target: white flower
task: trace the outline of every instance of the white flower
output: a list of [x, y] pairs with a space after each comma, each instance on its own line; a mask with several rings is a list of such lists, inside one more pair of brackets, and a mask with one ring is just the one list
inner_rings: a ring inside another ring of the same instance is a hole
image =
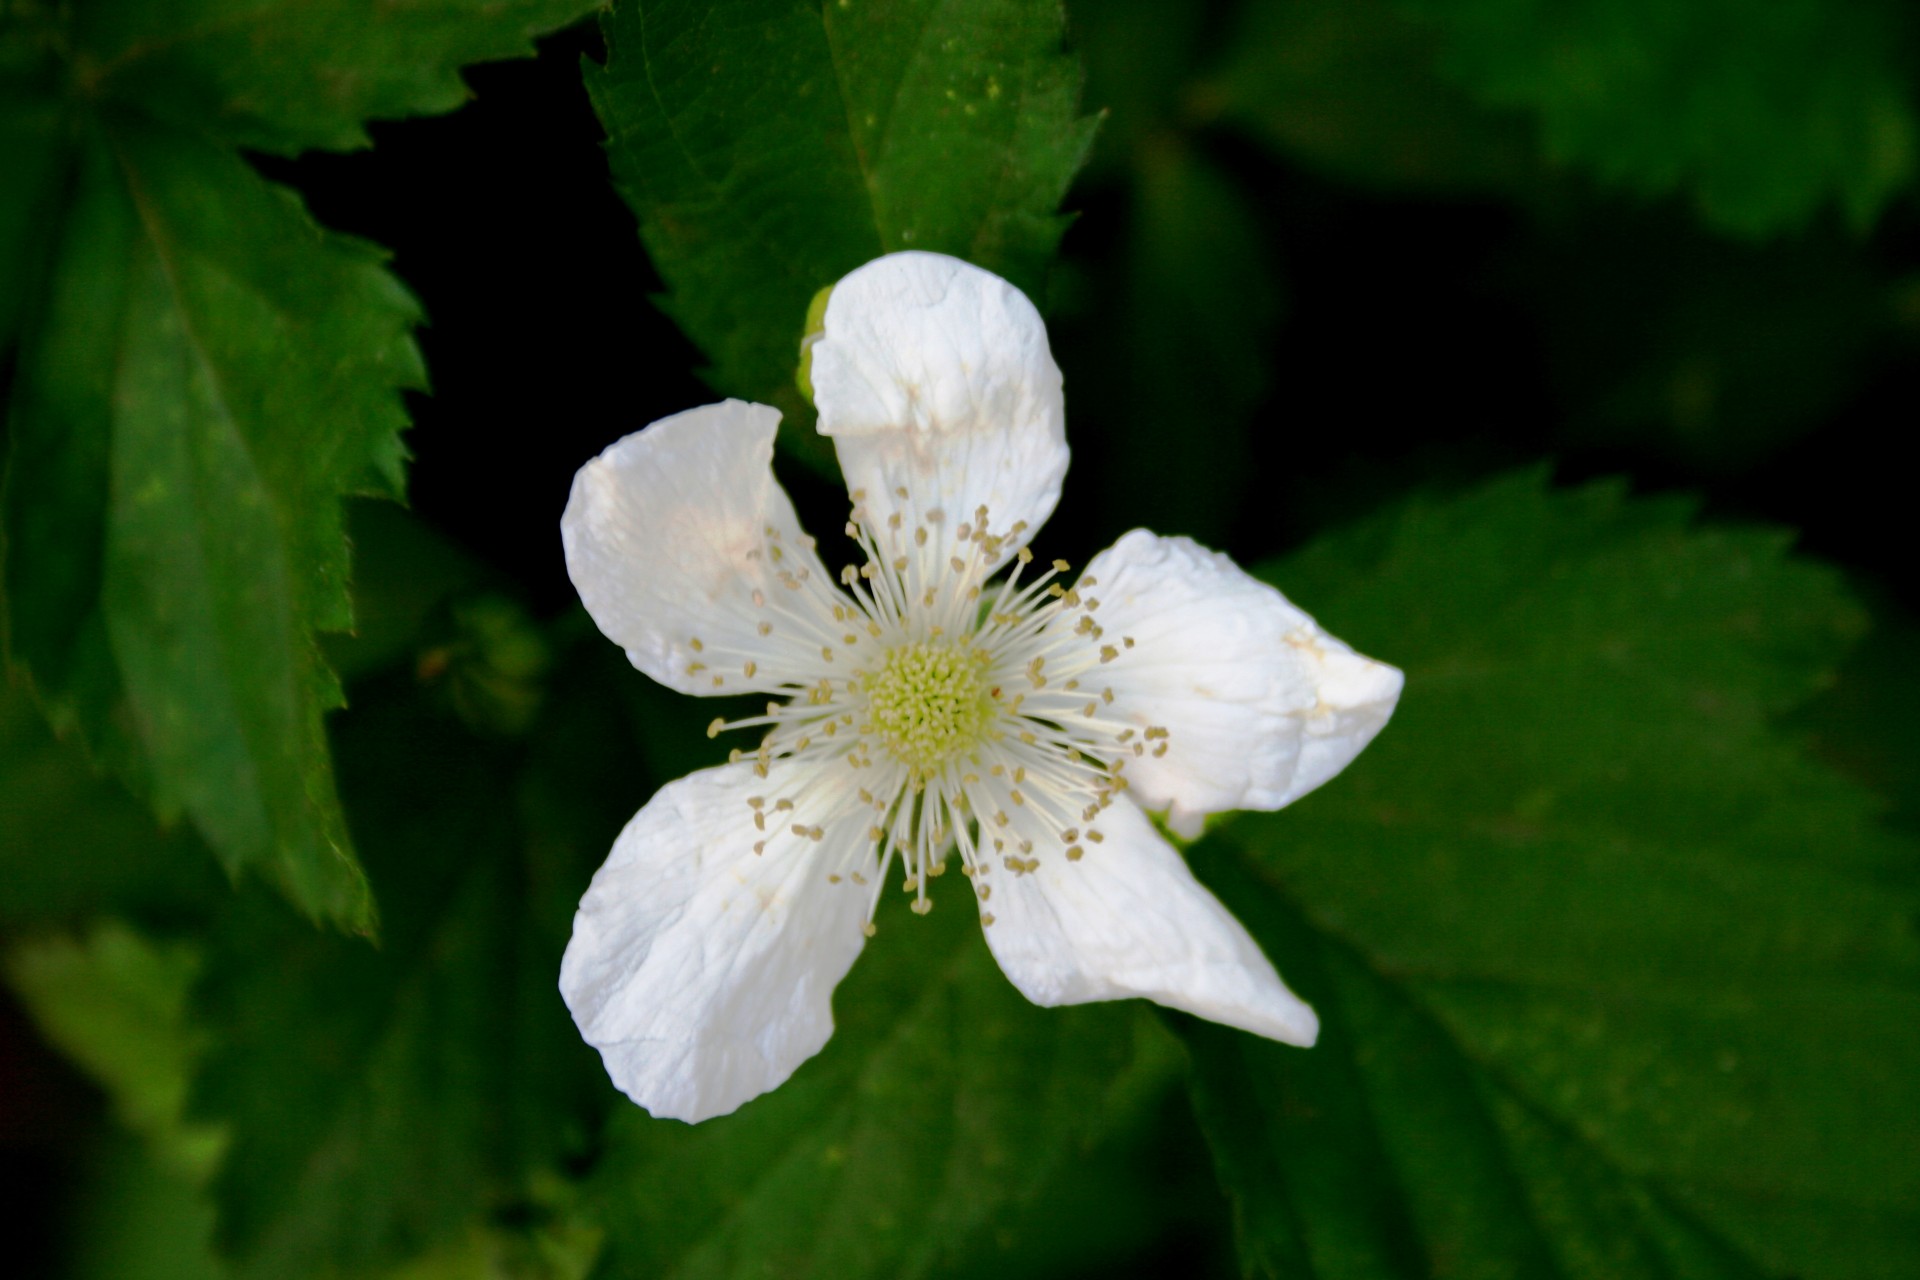
[[1066, 563], [1035, 560], [1027, 545], [1055, 506], [1068, 462], [1060, 375], [1035, 308], [1009, 283], [951, 257], [901, 252], [858, 269], [833, 288], [810, 362], [821, 432], [833, 438], [854, 504], [848, 527], [863, 562], [830, 574], [769, 470], [778, 412], [736, 400], [675, 414], [617, 442], [577, 473], [562, 527], [570, 575], [594, 620], [645, 674], [685, 694], [767, 694], [765, 713], [711, 728], [760, 730], [757, 748], [663, 787], [626, 827], [580, 903], [559, 984], [575, 1020], [621, 1090], [654, 1115], [694, 1121], [726, 1113], [782, 1082], [832, 1034], [831, 994], [873, 931], [875, 905], [896, 868], [920, 913], [934, 903], [932, 881], [956, 864], [963, 874], [939, 888], [975, 901], [991, 951], [1015, 987], [1041, 1006], [1140, 996], [1287, 1043], [1311, 1045], [1318, 1021], [1146, 816], [1153, 809], [1186, 834], [1214, 811], [1282, 807], [1337, 773], [1386, 723], [1403, 685], [1399, 671], [1356, 654], [1275, 591], [1191, 540], [1131, 531], [1070, 581]]

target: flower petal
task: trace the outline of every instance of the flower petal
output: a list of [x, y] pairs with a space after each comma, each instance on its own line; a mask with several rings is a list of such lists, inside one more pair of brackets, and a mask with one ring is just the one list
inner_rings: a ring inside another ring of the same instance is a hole
[[1137, 996], [1287, 1043], [1310, 1047], [1317, 1037], [1318, 1021], [1311, 1008], [1288, 990], [1254, 940], [1217, 899], [1196, 880], [1180, 855], [1158, 834], [1137, 806], [1121, 797], [1103, 813], [1097, 825], [1105, 838], [1074, 863], [1054, 852], [1025, 874], [990, 873], [990, 895], [980, 903], [988, 945], [1011, 982], [1034, 1003], [1048, 1007]]
[[[1005, 535], [1016, 521], [1028, 526], [1017, 540], [1026, 542], [1054, 510], [1068, 462], [1061, 374], [1049, 351], [1045, 326], [1031, 302], [1007, 281], [952, 257], [908, 251], [877, 259], [840, 280], [830, 294], [821, 335], [812, 349], [811, 378], [822, 433], [833, 438], [850, 490], [863, 491], [871, 528], [880, 529], [896, 511], [909, 531], [937, 511], [950, 529], [975, 520], [978, 507], [987, 506], [990, 532]], [[943, 563], [951, 548], [937, 551]]]
[[828, 883], [826, 864], [837, 846], [824, 843], [780, 832], [759, 856], [748, 797], [770, 789], [748, 764], [703, 770], [664, 786], [628, 824], [582, 899], [561, 968], [560, 990], [584, 1038], [598, 1050], [615, 1085], [654, 1116], [693, 1122], [727, 1113], [781, 1083], [825, 1044], [832, 1032], [831, 994], [864, 946], [867, 894], [851, 883]]
[[777, 597], [783, 572], [807, 577], [809, 588], [829, 583], [770, 467], [778, 410], [732, 399], [667, 417], [616, 442], [578, 471], [561, 524], [569, 575], [601, 632], [624, 647], [633, 665], [669, 688], [692, 694], [731, 694], [775, 689], [783, 680], [807, 678], [818, 643], [796, 626], [775, 626], [770, 635], [759, 634], [768, 612], [754, 601]]
[[1119, 654], [1099, 672], [1115, 693], [1113, 710], [1136, 723], [1166, 729], [1165, 754], [1153, 755], [1154, 743], [1125, 765], [1131, 796], [1148, 809], [1168, 808], [1170, 826], [1182, 834], [1197, 834], [1202, 815], [1229, 809], [1278, 809], [1336, 775], [1386, 725], [1405, 682], [1401, 671], [1353, 652], [1272, 587], [1251, 577], [1226, 557], [1185, 539], [1135, 530], [1090, 562], [1080, 592], [1101, 601], [1096, 617]]

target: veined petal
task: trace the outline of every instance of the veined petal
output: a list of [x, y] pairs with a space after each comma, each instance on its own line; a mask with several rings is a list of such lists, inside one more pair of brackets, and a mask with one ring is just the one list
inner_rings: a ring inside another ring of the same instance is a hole
[[1046, 856], [1035, 870], [1020, 875], [991, 874], [990, 895], [980, 903], [988, 945], [1011, 982], [1034, 1003], [1048, 1007], [1138, 996], [1285, 1043], [1310, 1047], [1317, 1037], [1318, 1021], [1311, 1008], [1290, 992], [1247, 931], [1193, 875], [1182, 858], [1154, 829], [1141, 810], [1123, 797], [1103, 812], [1099, 825], [1105, 837], [1078, 861]]
[[[991, 533], [1005, 536], [1017, 521], [1027, 526], [1018, 540], [1025, 543], [1054, 510], [1067, 466], [1061, 374], [1050, 353], [1044, 323], [1031, 302], [1007, 281], [952, 257], [907, 251], [879, 258], [835, 284], [825, 311], [823, 331], [812, 351], [811, 375], [821, 432], [833, 438], [850, 490], [863, 492], [871, 526], [883, 529], [890, 514], [900, 513], [905, 527], [970, 524], [984, 504]], [[951, 548], [937, 551], [943, 564]]]
[[1405, 682], [1400, 670], [1355, 653], [1272, 587], [1251, 577], [1226, 557], [1186, 539], [1134, 530], [1094, 558], [1085, 572], [1095, 583], [1081, 592], [1099, 599], [1098, 619], [1108, 637], [1132, 640], [1100, 673], [1114, 691], [1114, 711], [1146, 728], [1166, 729], [1164, 755], [1148, 750], [1125, 765], [1131, 796], [1148, 809], [1168, 808], [1170, 825], [1181, 834], [1197, 834], [1203, 815], [1234, 808], [1277, 810], [1336, 775], [1386, 725]]
[[832, 857], [833, 844], [778, 833], [758, 855], [749, 797], [770, 788], [748, 764], [706, 769], [664, 786], [626, 826], [582, 899], [561, 968], [560, 990], [584, 1038], [600, 1052], [613, 1083], [652, 1115], [692, 1122], [727, 1113], [785, 1081], [799, 1065], [822, 1048], [832, 1033], [831, 994], [864, 945], [867, 895], [851, 883], [829, 883], [822, 859]]
[[798, 624], [760, 632], [769, 615], [756, 599], [782, 601], [782, 574], [805, 575], [821, 586], [829, 581], [770, 467], [778, 410], [732, 399], [670, 416], [616, 442], [577, 472], [561, 525], [569, 575], [601, 632], [623, 646], [634, 666], [670, 688], [689, 694], [728, 694], [772, 690], [785, 680], [806, 680], [820, 641]]

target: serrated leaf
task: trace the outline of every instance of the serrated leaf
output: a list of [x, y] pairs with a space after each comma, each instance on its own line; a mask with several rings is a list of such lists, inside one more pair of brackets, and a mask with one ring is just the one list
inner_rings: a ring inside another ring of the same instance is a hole
[[[1389, 977], [1383, 978], [1232, 861], [1233, 853], [1218, 846], [1197, 851], [1198, 866], [1322, 1016], [1322, 1041], [1305, 1056], [1194, 1019], [1173, 1019], [1194, 1061], [1194, 1105], [1235, 1209], [1237, 1239], [1248, 1276], [1348, 1278], [1449, 1276], [1503, 1278], [1757, 1277], [1761, 1274], [1554, 1122], [1537, 1114], [1472, 1060]], [[1730, 1257], [1724, 1273], [1676, 1264], [1675, 1251]]]
[[256, 894], [237, 897], [210, 944], [198, 1003], [215, 1045], [194, 1090], [196, 1114], [229, 1123], [234, 1142], [214, 1184], [222, 1245], [240, 1276], [301, 1275], [312, 1258], [345, 1272], [401, 1261], [462, 1239], [479, 1211], [527, 1214], [530, 1182], [584, 1145], [586, 1125], [605, 1098], [599, 1067], [572, 1027], [553, 981], [573, 904], [624, 814], [604, 810], [602, 797], [626, 784], [615, 763], [631, 752], [615, 709], [587, 695], [571, 695], [526, 749], [480, 740], [398, 677], [366, 687], [336, 735], [343, 789], [384, 908], [381, 947], [296, 927], [283, 909]]
[[194, 0], [158, 5], [146, 0], [104, 0], [87, 5], [75, 35], [93, 93], [239, 147], [287, 155], [313, 148], [344, 150], [368, 145], [365, 121], [451, 111], [471, 96], [458, 72], [468, 63], [530, 55], [534, 38], [598, 8], [594, 0]]
[[709, 379], [720, 391], [782, 407], [792, 428], [811, 415], [793, 385], [808, 304], [815, 294], [864, 262], [893, 250], [922, 249], [953, 254], [1000, 273], [1037, 299], [1065, 221], [1054, 212], [1092, 137], [1093, 121], [1077, 115], [1080, 69], [1063, 51], [1060, 0], [989, 0], [965, 6], [922, 0], [885, 5], [789, 0], [624, 0], [602, 21], [609, 51], [605, 67], [587, 66], [586, 83], [605, 129], [616, 184], [640, 220], [641, 235], [669, 291], [662, 303], [709, 358]]
[[[1810, 760], [1768, 723], [1823, 682], [1859, 621], [1831, 573], [1785, 556], [1785, 539], [1765, 530], [1695, 528], [1685, 503], [1624, 500], [1616, 487], [1553, 494], [1526, 477], [1443, 502], [1424, 502], [1318, 546], [1271, 574], [1343, 637], [1405, 665], [1409, 685], [1394, 722], [1344, 780], [1284, 814], [1240, 819], [1225, 830], [1245, 869], [1214, 866], [1216, 884], [1328, 1021], [1319, 1048], [1288, 1054], [1192, 1027], [1201, 1103], [1232, 1191], [1263, 1226], [1250, 1257], [1297, 1246], [1324, 1275], [1473, 1275], [1894, 1277], [1920, 1255], [1920, 1134], [1906, 1118], [1920, 1112], [1920, 914], [1894, 874], [1915, 852], [1881, 831], [1865, 793]], [[1323, 1193], [1329, 1159], [1371, 1196], [1341, 1196], [1323, 1216], [1292, 1211]], [[1340, 1242], [1404, 1238], [1404, 1255], [1367, 1258]]]
[[600, 1275], [692, 1280], [697, 1277], [910, 1277], [926, 1275], [1005, 1211], [1037, 1191], [1068, 1151], [1122, 1122], [1132, 1098], [1164, 1077], [1168, 1064], [1165, 1041], [1127, 1005], [1041, 1010], [1020, 997], [997, 969], [981, 939], [975, 913], [960, 901], [922, 918], [883, 911], [879, 934], [835, 996], [836, 1030], [826, 1049], [784, 1085], [733, 1114], [692, 1127], [651, 1119], [629, 1107], [617, 1115], [591, 1186], [610, 1235]]
[[1482, 102], [1535, 112], [1547, 155], [1649, 196], [1685, 191], [1710, 223], [1739, 233], [1766, 234], [1803, 227], [1827, 204], [1836, 202], [1855, 226], [1869, 225], [1895, 194], [1912, 184], [1920, 134], [1911, 82], [1899, 61], [1904, 15], [1895, 6], [1870, 0], [1838, 5], [1821, 0], [1778, 0], [1761, 10], [1730, 0], [1401, 0], [1406, 11], [1431, 21], [1443, 41], [1445, 70]]
[[5, 507], [11, 655], [29, 669], [58, 727], [77, 729], [102, 756], [138, 778], [163, 815], [185, 811], [231, 871], [261, 870], [313, 914], [364, 930], [372, 908], [338, 811], [321, 714], [341, 700], [313, 633], [348, 627], [348, 558], [338, 498], [350, 493], [400, 494], [404, 415], [396, 392], [425, 382], [410, 332], [420, 313], [369, 246], [319, 231], [288, 192], [264, 182], [235, 155], [128, 118], [94, 136], [82, 154], [42, 325], [24, 350], [13, 394]]
[[15, 5], [0, 45], [0, 159], [9, 175], [0, 216], [0, 360], [20, 335], [6, 421], [7, 475], [0, 498], [8, 659], [28, 672], [53, 722], [153, 801], [164, 820], [184, 812], [231, 872], [260, 871], [311, 915], [361, 932], [372, 929], [372, 905], [340, 814], [321, 720], [341, 700], [337, 682], [317, 650], [317, 633], [348, 628], [348, 555], [338, 502], [349, 493], [399, 497], [403, 484], [401, 391], [425, 387], [411, 333], [420, 311], [371, 246], [318, 229], [289, 192], [261, 180], [232, 147], [280, 150], [363, 144], [364, 117], [449, 109], [463, 99], [460, 62], [527, 51], [528, 34], [586, 11], [582, 0], [479, 4], [469, 0], [191, 0], [165, 5], [112, 0], [89, 6]]

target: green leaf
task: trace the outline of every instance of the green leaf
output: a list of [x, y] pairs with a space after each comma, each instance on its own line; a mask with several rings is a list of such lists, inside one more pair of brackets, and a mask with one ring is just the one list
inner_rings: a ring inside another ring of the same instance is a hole
[[0, 505], [8, 660], [27, 672], [53, 723], [150, 799], [166, 822], [184, 812], [230, 872], [259, 871], [311, 915], [365, 933], [374, 909], [340, 814], [322, 721], [341, 693], [317, 646], [317, 634], [351, 627], [340, 498], [403, 493], [402, 391], [425, 388], [412, 332], [420, 311], [371, 246], [318, 229], [290, 192], [262, 181], [234, 147], [284, 151], [363, 144], [365, 117], [449, 109], [466, 96], [455, 69], [462, 61], [526, 52], [528, 34], [586, 11], [584, 1], [366, 0], [111, 0], [84, 6], [18, 4], [0, 43], [0, 161], [10, 177], [0, 197], [0, 360], [18, 340], [6, 418], [7, 472]]
[[1693, 527], [1686, 503], [1624, 500], [1616, 486], [1557, 493], [1521, 477], [1445, 502], [1423, 502], [1310, 550], [1270, 575], [1344, 638], [1405, 666], [1408, 691], [1393, 723], [1340, 783], [1284, 814], [1238, 819], [1200, 866], [1327, 1021], [1321, 1046], [1302, 1055], [1189, 1024], [1198, 1105], [1241, 1219], [1244, 1254], [1255, 1273], [1274, 1274], [1304, 1257], [1317, 1275], [1894, 1276], [1907, 1272], [1920, 1244], [1920, 1166], [1908, 1117], [1920, 1107], [1920, 906], [1901, 880], [1916, 851], [1878, 828], [1872, 798], [1808, 757], [1769, 722], [1825, 682], [1860, 620], [1829, 571], [1785, 557], [1785, 538], [1769, 531]]
[[464, 64], [532, 54], [532, 37], [567, 24], [599, 6], [590, 0], [204, 0], [155, 5], [148, 0], [99, 0], [86, 6], [77, 28], [77, 70], [90, 93], [108, 101], [130, 103], [161, 119], [240, 147], [288, 155], [312, 148], [344, 150], [368, 145], [364, 121], [452, 111], [470, 96], [458, 73]]
[[118, 785], [91, 772], [79, 752], [54, 740], [23, 688], [0, 686], [0, 885], [0, 926], [17, 933], [85, 920], [107, 910], [177, 919], [198, 917], [223, 893], [224, 885], [202, 845], [187, 831], [159, 832], [150, 814]]
[[1373, 187], [1454, 195], [1514, 194], [1539, 177], [1526, 119], [1515, 112], [1488, 111], [1439, 75], [1440, 40], [1431, 25], [1409, 15], [1395, 0], [1255, 0], [1241, 7], [1217, 67], [1191, 93], [1194, 114], [1239, 126], [1305, 164], [1347, 180]]
[[198, 1178], [157, 1157], [147, 1144], [120, 1130], [109, 1130], [98, 1135], [90, 1145], [63, 1225], [64, 1247], [58, 1274], [66, 1280], [228, 1280], [212, 1248], [214, 1214]]
[[950, 895], [926, 918], [882, 912], [879, 933], [835, 996], [836, 1031], [827, 1048], [780, 1088], [731, 1115], [689, 1127], [622, 1106], [591, 1184], [610, 1234], [602, 1275], [685, 1279], [732, 1276], [907, 1277], [926, 1275], [1038, 1189], [1072, 1149], [1119, 1124], [1170, 1065], [1164, 1037], [1132, 1007], [1110, 1005], [1050, 1011], [1027, 1004], [994, 965], [963, 895]]
[[725, 393], [776, 405], [787, 413], [789, 443], [805, 449], [807, 410], [794, 384], [805, 315], [813, 295], [865, 261], [901, 249], [950, 253], [997, 272], [1038, 300], [1065, 220], [1054, 213], [1091, 140], [1094, 122], [1076, 114], [1080, 71], [1063, 50], [1060, 0], [992, 0], [961, 6], [928, 0], [879, 5], [842, 0], [623, 0], [604, 20], [608, 63], [585, 68], [587, 85], [606, 132], [615, 182], [639, 218], [642, 237], [669, 291], [662, 304], [708, 357], [710, 382]]
[[210, 944], [198, 1002], [214, 1047], [194, 1090], [196, 1115], [226, 1122], [235, 1137], [214, 1185], [222, 1244], [241, 1276], [301, 1275], [312, 1258], [349, 1272], [458, 1246], [481, 1212], [521, 1221], [543, 1212], [535, 1182], [579, 1150], [607, 1091], [599, 1065], [571, 1025], [554, 981], [577, 896], [630, 810], [632, 746], [619, 713], [591, 684], [567, 687], [525, 747], [476, 738], [402, 674], [362, 686], [355, 711], [336, 730], [343, 793], [384, 908], [381, 946], [299, 928], [275, 902], [257, 894], [237, 895]]
[[235, 155], [127, 118], [91, 138], [68, 214], [43, 324], [24, 352], [11, 406], [6, 575], [13, 657], [29, 668], [58, 728], [78, 731], [102, 756], [138, 778], [164, 816], [185, 811], [232, 872], [260, 869], [315, 915], [367, 929], [372, 907], [338, 810], [321, 715], [341, 698], [313, 632], [348, 628], [348, 558], [338, 498], [348, 492], [400, 495], [404, 414], [396, 391], [425, 383], [410, 333], [419, 311], [366, 245], [319, 231], [288, 192], [265, 183]]
[[107, 1091], [121, 1122], [154, 1143], [184, 1170], [205, 1169], [215, 1160], [223, 1140], [216, 1131], [182, 1124], [191, 1065], [200, 1047], [187, 1018], [187, 999], [200, 959], [190, 943], [153, 941], [116, 921], [102, 921], [82, 937], [44, 936], [15, 944], [4, 957], [4, 974], [46, 1037]]
[[10, 354], [39, 290], [58, 217], [67, 165], [67, 150], [61, 111], [43, 96], [26, 87], [32, 73], [0, 63], [0, 169], [8, 178], [0, 187], [0, 363]]
[[1756, 235], [1800, 228], [1832, 200], [1861, 228], [1913, 180], [1917, 126], [1913, 90], [1900, 62], [1905, 14], [1894, 5], [1867, 0], [1837, 5], [1824, 0], [1778, 0], [1761, 8], [1727, 0], [1402, 0], [1405, 10], [1430, 21], [1442, 37], [1445, 70], [1484, 104], [1536, 112], [1547, 157], [1651, 196], [1684, 190], [1708, 221], [1724, 229]]

